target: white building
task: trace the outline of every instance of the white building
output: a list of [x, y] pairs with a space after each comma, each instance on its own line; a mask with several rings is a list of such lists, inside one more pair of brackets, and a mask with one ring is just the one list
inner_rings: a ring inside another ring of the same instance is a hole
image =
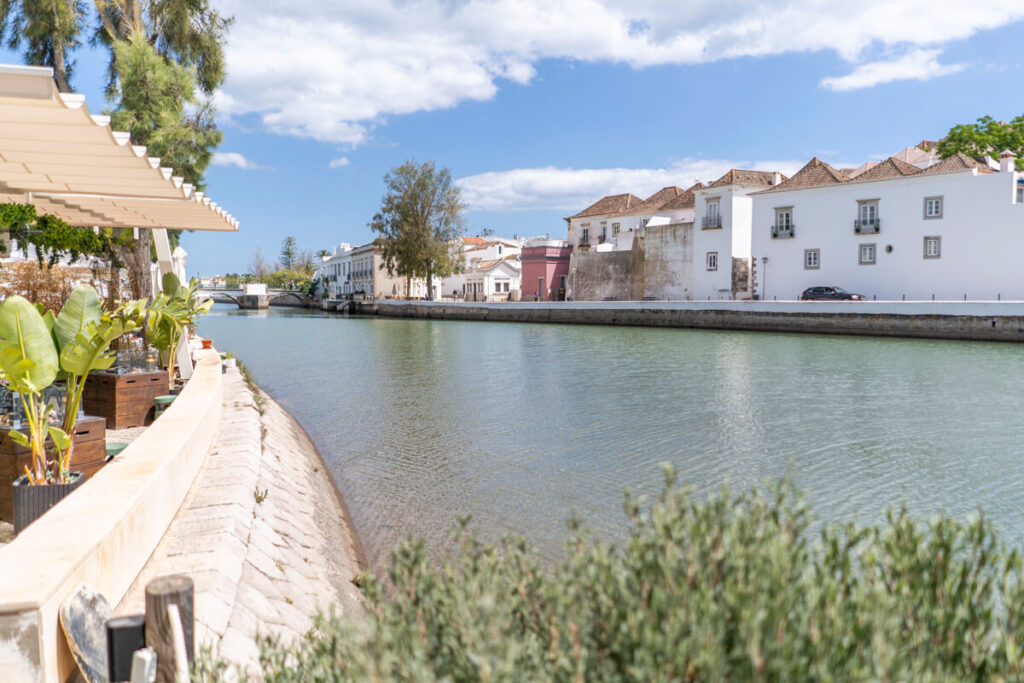
[[468, 273], [466, 278], [465, 291], [463, 298], [468, 301], [514, 301], [520, 299], [521, 283], [521, 267], [518, 253], [477, 263], [475, 268]]
[[331, 255], [325, 258], [318, 264], [315, 279], [325, 282], [325, 289], [324, 294], [326, 299], [337, 299], [352, 293], [351, 272], [351, 265], [353, 246], [347, 243], [341, 243], [333, 249]]
[[998, 171], [961, 154], [922, 168], [893, 157], [858, 173], [836, 169], [815, 158], [789, 180], [753, 196], [752, 254], [758, 266], [757, 293], [766, 299], [795, 299], [809, 286], [836, 286], [880, 300], [963, 300], [1024, 299], [1024, 278], [1020, 277], [1024, 240], [1024, 174], [1014, 171], [1014, 157], [1005, 152]]
[[781, 173], [738, 169], [732, 169], [708, 186], [694, 189], [694, 252], [695, 260], [691, 293], [693, 299], [713, 299], [750, 298], [750, 268], [753, 201], [750, 194], [780, 184], [785, 177]]
[[461, 237], [452, 242], [450, 252], [460, 265], [459, 271], [435, 282], [437, 289], [436, 296], [454, 296], [465, 299], [470, 290], [467, 286], [470, 277], [482, 264], [504, 259], [510, 256], [518, 258], [525, 240], [515, 236], [513, 238], [491, 237]]
[[649, 225], [660, 225], [692, 222], [694, 214], [694, 190], [703, 186], [699, 182], [687, 190], [674, 186], [666, 186], [643, 201], [629, 193], [605, 197], [573, 216], [567, 218], [568, 241], [576, 253], [593, 249], [597, 251], [621, 251], [631, 249], [634, 237], [639, 229]]

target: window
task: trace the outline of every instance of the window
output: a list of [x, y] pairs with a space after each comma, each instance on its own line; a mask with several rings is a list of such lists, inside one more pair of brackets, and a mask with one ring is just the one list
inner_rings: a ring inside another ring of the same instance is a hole
[[620, 230], [620, 224], [618, 223], [613, 223], [612, 226], [612, 235], [615, 236], [619, 234]]
[[861, 202], [859, 205], [859, 217], [861, 221], [867, 224], [873, 223], [877, 218], [878, 210], [878, 206], [877, 202]]
[[924, 200], [924, 219], [939, 219], [943, 217], [943, 197], [939, 196], [927, 197]]
[[859, 247], [859, 264], [866, 265], [870, 264], [871, 265], [875, 264], [876, 248], [876, 244], [861, 244]]
[[602, 225], [601, 230], [601, 234], [600, 241], [603, 243], [607, 238], [607, 227], [606, 225]]
[[1024, 186], [1018, 185], [1016, 192], [1016, 204], [1024, 204]]
[[503, 248], [501, 244], [500, 243], [497, 247], [497, 253], [498, 255], [502, 255], [503, 251]]
[[583, 244], [589, 244], [589, 228], [582, 228], [581, 240], [580, 243]]
[[923, 258], [928, 259], [938, 259], [941, 255], [941, 236], [925, 236], [924, 241]]
[[718, 252], [707, 252], [706, 257], [706, 269], [709, 271], [718, 271]]
[[791, 207], [776, 209], [775, 216], [776, 220], [774, 225], [781, 230], [787, 230], [792, 227], [792, 211]]
[[709, 220], [709, 222], [716, 220], [719, 216], [720, 203], [718, 199], [708, 200], [707, 205], [707, 217]]
[[820, 269], [820, 249], [808, 249], [804, 251], [804, 269]]

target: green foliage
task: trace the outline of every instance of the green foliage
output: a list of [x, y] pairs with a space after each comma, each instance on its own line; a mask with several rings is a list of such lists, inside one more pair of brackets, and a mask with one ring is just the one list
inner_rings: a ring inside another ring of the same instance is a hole
[[[129, 131], [133, 144], [146, 145], [150, 155], [161, 157], [163, 165], [171, 167], [188, 182], [202, 190], [203, 174], [212, 157], [213, 150], [224, 136], [214, 124], [212, 104], [197, 101], [195, 68], [166, 60], [141, 34], [135, 33], [127, 40], [115, 42], [113, 46], [119, 77], [111, 98], [118, 106], [111, 114], [111, 124], [116, 129]], [[193, 108], [189, 113], [185, 110], [190, 104]]]
[[60, 367], [66, 383], [66, 409], [63, 429], [70, 433], [74, 428], [86, 381], [92, 371], [109, 369], [117, 357], [110, 349], [112, 343], [124, 334], [140, 328], [144, 320], [145, 301], [134, 301], [123, 304], [113, 311], [104, 315], [98, 294], [92, 287], [80, 286], [73, 290], [54, 321], [52, 328], [55, 345], [58, 350]]
[[71, 92], [70, 80], [75, 66], [69, 54], [80, 46], [79, 34], [85, 26], [85, 0], [0, 0], [0, 39], [12, 50], [24, 46], [23, 56], [27, 64], [47, 65], [54, 68], [54, 76], [60, 92]]
[[462, 233], [464, 205], [458, 186], [453, 183], [449, 168], [438, 169], [432, 161], [419, 164], [408, 160], [400, 166], [390, 169], [384, 179], [386, 189], [379, 212], [373, 217], [370, 226], [379, 236], [373, 241], [381, 251], [384, 263], [389, 273], [409, 278], [416, 277], [427, 278], [428, 298], [432, 298], [432, 277], [445, 277], [451, 274], [458, 265], [448, 248], [450, 242]]
[[293, 268], [295, 264], [297, 256], [297, 243], [294, 236], [286, 236], [282, 241], [280, 256], [280, 260], [281, 268], [285, 270], [289, 270]]
[[97, 233], [89, 229], [70, 226], [62, 220], [52, 215], [37, 215], [34, 204], [0, 203], [0, 230], [6, 230], [12, 242], [20, 249], [28, 253], [30, 247], [34, 248], [41, 268], [46, 263], [47, 267], [52, 267], [62, 257], [66, 256], [72, 261], [83, 255], [99, 257], [117, 267], [122, 266], [115, 254], [115, 247], [131, 245], [131, 233], [115, 237], [112, 230], [102, 230]]
[[[68, 442], [62, 430], [48, 427], [48, 417], [53, 407], [43, 401], [42, 391], [56, 380], [59, 369], [58, 355], [52, 331], [55, 322], [51, 312], [44, 317], [36, 307], [20, 296], [10, 296], [0, 306], [0, 379], [6, 380], [10, 389], [19, 395], [29, 430], [28, 436], [13, 429], [10, 433], [13, 441], [31, 449], [31, 466], [25, 469], [31, 484], [44, 484], [51, 478], [63, 484], [67, 477], [67, 458], [60, 445]], [[59, 449], [56, 465], [52, 471], [48, 462], [45, 443], [48, 436], [53, 439]]]
[[989, 116], [983, 116], [973, 124], [963, 124], [954, 126], [939, 144], [938, 152], [944, 159], [961, 152], [972, 157], [989, 157], [996, 160], [1005, 149], [1017, 154], [1016, 166], [1017, 170], [1024, 170], [1024, 115], [1013, 118], [1009, 123], [997, 121]]
[[430, 559], [421, 542], [406, 542], [394, 550], [388, 579], [362, 578], [366, 615], [321, 619], [310, 636], [290, 646], [266, 640], [261, 657], [266, 681], [452, 680], [623, 681], [1021, 680], [1024, 630], [1024, 590], [1020, 552], [1000, 544], [991, 525], [980, 515], [963, 522], [940, 516], [922, 524], [903, 509], [890, 511], [882, 524], [865, 527], [842, 523], [812, 534], [812, 518], [800, 495], [786, 482], [740, 496], [724, 491], [703, 501], [695, 500], [668, 475], [663, 492], [648, 510], [630, 498], [626, 506], [633, 530], [623, 548], [595, 540], [576, 527], [563, 560], [545, 562], [520, 539], [492, 546], [477, 542], [463, 527], [457, 532], [458, 550], [440, 560]]
[[263, 278], [263, 282], [272, 288], [286, 288], [290, 285], [300, 286], [305, 281], [309, 278], [301, 271], [286, 269], [282, 269], [274, 272], [270, 273]]
[[187, 286], [183, 286], [173, 273], [166, 273], [162, 279], [163, 292], [145, 309], [145, 317], [148, 342], [162, 352], [168, 374], [168, 387], [173, 386], [175, 362], [175, 353], [185, 327], [193, 324], [196, 318], [209, 312], [213, 304], [212, 299], [198, 300], [199, 280], [193, 277]]

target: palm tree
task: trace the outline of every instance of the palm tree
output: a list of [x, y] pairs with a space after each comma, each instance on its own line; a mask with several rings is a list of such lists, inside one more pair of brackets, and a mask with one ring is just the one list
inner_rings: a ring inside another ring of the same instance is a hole
[[323, 260], [328, 259], [331, 255], [331, 251], [325, 249], [321, 249], [316, 252], [315, 256]]

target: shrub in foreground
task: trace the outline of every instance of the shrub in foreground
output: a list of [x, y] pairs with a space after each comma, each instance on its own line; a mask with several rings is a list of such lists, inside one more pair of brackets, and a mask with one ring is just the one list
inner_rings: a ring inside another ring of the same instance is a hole
[[700, 502], [675, 485], [670, 472], [663, 492], [649, 509], [628, 499], [631, 533], [624, 547], [589, 539], [576, 528], [563, 560], [542, 560], [520, 539], [493, 546], [480, 544], [462, 528], [457, 532], [458, 552], [442, 562], [429, 557], [420, 541], [396, 547], [387, 580], [365, 577], [366, 614], [359, 618], [323, 618], [314, 633], [290, 646], [264, 642], [262, 664], [267, 681], [429, 680], [630, 681], [691, 680], [1020, 680], [1024, 615], [1020, 553], [1001, 544], [990, 524], [980, 515], [965, 522], [941, 516], [921, 523], [902, 509], [891, 510], [882, 524], [825, 526], [818, 535], [810, 532], [812, 519], [799, 494], [786, 482], [744, 495], [721, 494]]

